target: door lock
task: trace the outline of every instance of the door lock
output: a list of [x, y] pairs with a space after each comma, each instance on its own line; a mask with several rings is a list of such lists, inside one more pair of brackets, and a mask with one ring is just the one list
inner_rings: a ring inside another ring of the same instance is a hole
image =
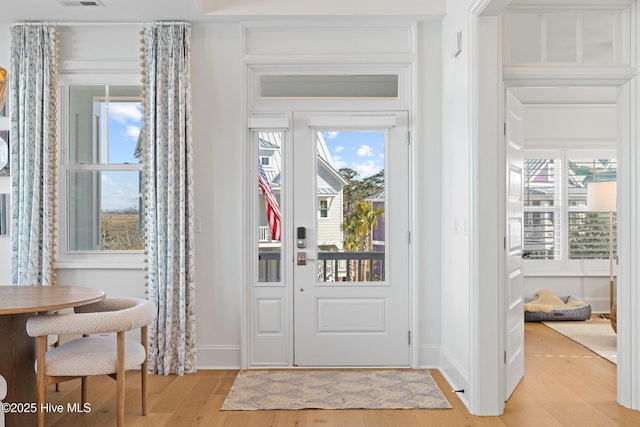
[[298, 252], [296, 256], [296, 259], [297, 265], [302, 266], [307, 265], [307, 261], [312, 261], [315, 259], [309, 258], [307, 256], [307, 252]]
[[306, 228], [304, 227], [298, 227], [297, 230], [296, 246], [299, 248], [305, 248], [306, 246]]
[[307, 259], [306, 252], [298, 252], [297, 255], [297, 265], [302, 266], [306, 265]]

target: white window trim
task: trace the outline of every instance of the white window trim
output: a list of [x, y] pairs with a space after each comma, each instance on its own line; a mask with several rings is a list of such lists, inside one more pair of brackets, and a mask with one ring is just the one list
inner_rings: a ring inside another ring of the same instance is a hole
[[[57, 197], [58, 204], [57, 223], [58, 231], [56, 245], [57, 254], [55, 268], [61, 269], [142, 269], [146, 265], [145, 260], [144, 250], [132, 251], [68, 251], [67, 206], [67, 197], [66, 175], [69, 170], [100, 169], [100, 165], [85, 166], [81, 165], [69, 165], [67, 152], [68, 146], [63, 142], [68, 140], [69, 130], [69, 118], [67, 109], [69, 101], [67, 87], [76, 85], [140, 86], [140, 74], [61, 74], [59, 78], [58, 95], [58, 144], [59, 154], [58, 158]], [[139, 166], [131, 165], [121, 165], [123, 170], [139, 170]]]
[[[331, 213], [330, 215], [331, 205], [331, 199], [326, 197], [323, 197], [318, 200], [318, 219], [323, 221], [331, 219]], [[322, 210], [321, 202], [323, 202], [324, 200], [327, 203], [326, 208], [326, 212], [327, 214], [324, 218], [322, 215]]]
[[[527, 211], [553, 211], [559, 213], [561, 218], [561, 246], [562, 254], [560, 260], [531, 260], [523, 259], [525, 276], [539, 277], [552, 276], [577, 277], [609, 277], [609, 260], [568, 260], [568, 234], [566, 230], [568, 222], [568, 213], [577, 209], [569, 207], [566, 202], [562, 206], [523, 208]], [[600, 158], [617, 158], [616, 150], [588, 150], [572, 149], [544, 150], [526, 149], [523, 154], [525, 159], [561, 159], [562, 167], [562, 186], [563, 196], [567, 194], [568, 183], [566, 178], [567, 162], [569, 157]], [[614, 275], [617, 271], [617, 267], [614, 262]]]

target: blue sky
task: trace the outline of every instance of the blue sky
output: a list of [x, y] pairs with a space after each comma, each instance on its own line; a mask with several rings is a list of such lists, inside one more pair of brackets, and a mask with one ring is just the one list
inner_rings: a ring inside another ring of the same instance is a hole
[[351, 168], [359, 173], [358, 179], [365, 178], [374, 175], [384, 168], [384, 132], [380, 131], [371, 132], [351, 131], [342, 131], [338, 132], [322, 132], [324, 138], [333, 160], [336, 170], [345, 167]]
[[[384, 168], [384, 132], [380, 131], [370, 132], [342, 131], [338, 132], [322, 132], [336, 168], [348, 167], [358, 172], [361, 179], [374, 175]], [[140, 161], [133, 156], [139, 134], [142, 117], [142, 112], [138, 103], [112, 102], [109, 106], [109, 157], [110, 163], [136, 163]], [[139, 192], [137, 172], [103, 172], [101, 176], [102, 186], [102, 210], [125, 209], [137, 207]]]
[[[133, 155], [136, 145], [142, 119], [142, 111], [139, 102], [110, 102], [109, 107], [109, 121], [108, 125], [109, 139], [109, 163], [139, 163], [139, 159], [136, 159]], [[101, 172], [102, 194], [102, 210], [126, 209], [138, 206], [139, 194], [138, 173], [134, 171], [127, 171], [123, 172]]]

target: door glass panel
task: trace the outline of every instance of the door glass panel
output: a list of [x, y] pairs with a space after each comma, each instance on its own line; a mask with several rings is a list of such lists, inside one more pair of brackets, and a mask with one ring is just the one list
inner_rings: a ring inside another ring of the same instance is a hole
[[384, 216], [385, 196], [385, 181], [384, 177], [385, 157], [385, 132], [381, 131], [316, 131], [317, 155], [316, 203], [317, 209], [318, 282], [379, 282], [385, 280], [385, 220]]
[[257, 162], [258, 170], [256, 196], [258, 200], [258, 234], [258, 282], [280, 282], [281, 278], [282, 221], [281, 201], [282, 187], [281, 150], [282, 132], [258, 132], [258, 155]]

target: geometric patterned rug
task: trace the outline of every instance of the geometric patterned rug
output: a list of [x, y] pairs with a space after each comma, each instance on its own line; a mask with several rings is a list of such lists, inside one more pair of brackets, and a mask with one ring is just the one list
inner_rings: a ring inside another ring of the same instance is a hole
[[247, 370], [239, 372], [220, 410], [287, 410], [310, 409], [447, 409], [452, 407], [436, 384], [428, 370], [397, 369], [333, 370]]

